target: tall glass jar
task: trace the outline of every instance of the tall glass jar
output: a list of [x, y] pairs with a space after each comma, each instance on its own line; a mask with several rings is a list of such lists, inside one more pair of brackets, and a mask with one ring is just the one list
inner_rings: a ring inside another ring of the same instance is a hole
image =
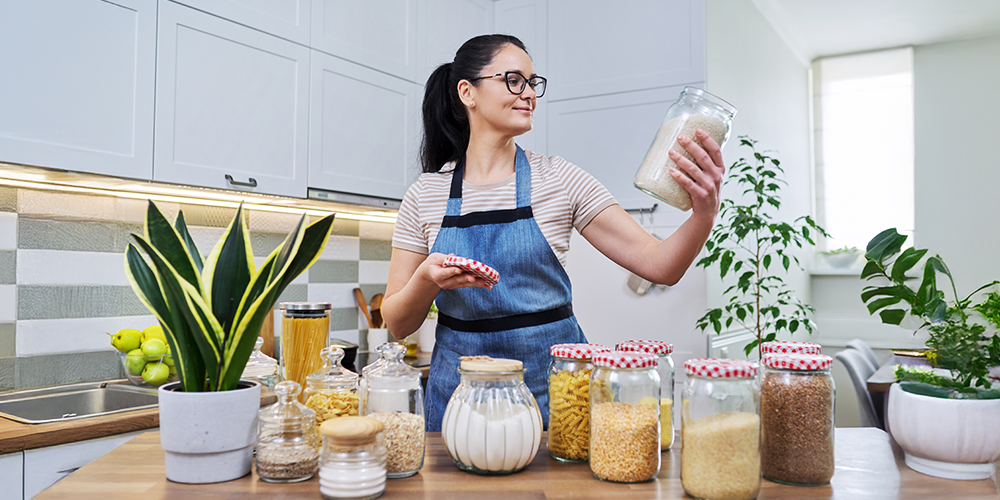
[[281, 357], [284, 379], [294, 381], [304, 388], [306, 376], [318, 370], [322, 366], [321, 351], [328, 344], [329, 330], [329, 317], [331, 304], [323, 302], [284, 302], [279, 305], [282, 312]]
[[737, 110], [729, 103], [703, 90], [688, 86], [683, 89], [678, 98], [668, 109], [661, 125], [634, 179], [635, 187], [675, 207], [685, 211], [691, 208], [691, 199], [687, 191], [676, 182], [669, 173], [676, 165], [668, 153], [673, 150], [694, 163], [694, 160], [678, 142], [678, 136], [683, 135], [700, 143], [695, 130], [702, 129], [719, 144], [722, 149], [729, 137], [732, 120]]
[[606, 481], [632, 483], [653, 480], [660, 468], [659, 406], [660, 394], [660, 379], [656, 369], [658, 356], [646, 353], [609, 351], [593, 354], [594, 371], [591, 378], [590, 394], [591, 412], [590, 447], [590, 470], [596, 478]]
[[380, 421], [364, 417], [350, 416], [327, 421], [320, 428], [323, 438], [321, 457], [322, 464], [319, 473], [319, 489], [324, 500], [370, 500], [378, 497], [384, 492], [386, 485], [386, 449], [384, 435], [384, 426]]
[[834, 408], [835, 388], [831, 373], [832, 357], [824, 355], [788, 354], [765, 354], [763, 358], [764, 370], [761, 387], [762, 441], [762, 469], [764, 477], [777, 482], [798, 485], [820, 485], [829, 483], [834, 473]]
[[549, 424], [547, 438], [550, 455], [557, 460], [569, 462], [582, 462], [588, 460], [590, 425], [589, 391], [591, 374], [593, 370], [592, 355], [597, 352], [611, 351], [609, 347], [597, 344], [568, 343], [553, 345], [550, 349], [551, 359], [549, 367]]
[[258, 337], [256, 341], [254, 351], [251, 353], [240, 379], [257, 381], [263, 386], [272, 387], [277, 383], [278, 361], [260, 352], [264, 342], [263, 338]]
[[760, 400], [756, 363], [741, 360], [721, 359], [690, 359], [684, 364], [687, 380], [682, 396], [681, 417], [681, 482], [686, 493], [695, 499], [750, 500], [756, 498], [760, 489]]
[[446, 449], [454, 462], [461, 470], [487, 475], [512, 473], [521, 470], [533, 460], [541, 443], [542, 431], [541, 415], [536, 401], [524, 382], [525, 369], [521, 361], [480, 356], [462, 357], [459, 369], [460, 383], [451, 397], [443, 415], [442, 436]]
[[307, 377], [304, 395], [305, 405], [316, 412], [317, 427], [327, 420], [338, 417], [359, 415], [358, 375], [344, 368], [340, 364], [344, 356], [344, 350], [338, 347], [326, 347], [321, 352], [321, 356], [324, 361], [323, 368]]
[[423, 464], [425, 449], [425, 426], [423, 396], [421, 384], [421, 372], [405, 363], [403, 359], [407, 349], [399, 343], [389, 343], [384, 349], [385, 364], [374, 368], [366, 374], [365, 394], [363, 400], [362, 415], [379, 420], [385, 425], [385, 436], [387, 447], [387, 478], [397, 478], [412, 476], [420, 470]]
[[274, 389], [279, 401], [273, 406], [260, 410], [258, 417], [258, 435], [255, 460], [257, 474], [264, 482], [295, 482], [310, 479], [317, 471], [319, 466], [318, 437], [315, 425], [315, 413], [296, 401], [301, 388], [295, 381], [285, 381], [277, 384]]
[[658, 361], [656, 369], [661, 381], [661, 395], [659, 400], [661, 429], [660, 438], [661, 452], [667, 451], [672, 447], [675, 437], [673, 421], [673, 403], [674, 395], [675, 367], [671, 355], [673, 348], [671, 343], [653, 340], [630, 340], [621, 342], [616, 345], [616, 350], [626, 352], [643, 352], [658, 355]]
[[817, 355], [821, 354], [821, 345], [816, 343], [804, 342], [778, 341], [766, 342], [761, 344], [761, 352], [765, 355], [770, 353], [783, 354], [810, 354]]

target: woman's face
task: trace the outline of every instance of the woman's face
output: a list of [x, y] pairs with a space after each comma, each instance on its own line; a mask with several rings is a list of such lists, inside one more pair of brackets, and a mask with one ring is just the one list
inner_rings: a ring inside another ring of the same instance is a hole
[[482, 121], [490, 127], [507, 135], [518, 136], [531, 130], [533, 112], [537, 103], [536, 91], [526, 84], [522, 94], [512, 94], [508, 88], [503, 74], [509, 71], [517, 71], [527, 78], [534, 76], [532, 61], [525, 51], [511, 44], [508, 44], [496, 54], [491, 63], [484, 68], [479, 76], [502, 75], [491, 78], [480, 79], [477, 86], [467, 86], [468, 93], [462, 96], [469, 112], [471, 121]]

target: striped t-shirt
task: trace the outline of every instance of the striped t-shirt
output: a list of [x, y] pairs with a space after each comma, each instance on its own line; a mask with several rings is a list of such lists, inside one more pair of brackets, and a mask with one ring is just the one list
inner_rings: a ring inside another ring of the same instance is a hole
[[[602, 210], [618, 202], [603, 185], [587, 172], [557, 156], [546, 156], [525, 150], [531, 169], [531, 205], [535, 220], [559, 261], [565, 266], [572, 227], [581, 232]], [[451, 186], [454, 162], [449, 162], [438, 173], [423, 173], [407, 190], [399, 210], [393, 236], [392, 247], [428, 255], [441, 226]], [[462, 215], [473, 212], [512, 209], [516, 208], [516, 173], [502, 180], [486, 184], [463, 183]]]

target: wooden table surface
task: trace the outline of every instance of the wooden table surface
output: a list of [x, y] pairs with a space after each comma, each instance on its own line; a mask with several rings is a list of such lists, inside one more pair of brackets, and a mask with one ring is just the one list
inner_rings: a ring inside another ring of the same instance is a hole
[[[439, 433], [429, 433], [427, 454], [422, 471], [411, 478], [389, 480], [383, 499], [496, 499], [500, 500], [573, 498], [578, 499], [685, 499], [679, 476], [679, 446], [662, 455], [662, 470], [654, 481], [635, 484], [606, 483], [593, 478], [587, 464], [564, 464], [550, 458], [543, 442], [537, 456], [525, 470], [509, 476], [481, 476], [459, 471], [445, 452]], [[205, 485], [186, 485], [167, 481], [164, 474], [164, 460], [158, 432], [149, 432], [136, 438], [70, 475], [35, 497], [39, 500], [57, 499], [148, 500], [175, 498], [202, 500], [234, 500], [251, 497], [316, 500], [320, 498], [317, 477], [301, 483], [273, 484], [260, 481], [255, 473], [234, 481]], [[909, 469], [902, 462], [901, 454], [883, 431], [872, 428], [845, 428], [836, 430], [836, 472], [831, 484], [818, 487], [794, 487], [763, 480], [759, 499], [848, 499], [867, 500], [960, 498], [964, 500], [998, 499], [998, 490], [994, 480], [952, 481], [923, 475]]]

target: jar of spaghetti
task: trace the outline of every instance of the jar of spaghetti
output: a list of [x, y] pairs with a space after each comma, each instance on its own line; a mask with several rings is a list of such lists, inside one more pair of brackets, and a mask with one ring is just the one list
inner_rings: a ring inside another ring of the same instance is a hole
[[692, 207], [691, 198], [687, 191], [676, 182], [670, 174], [670, 170], [677, 167], [669, 155], [672, 149], [697, 165], [692, 156], [677, 142], [678, 136], [683, 134], [691, 140], [700, 142], [696, 135], [696, 129], [704, 130], [722, 148], [728, 139], [733, 118], [737, 110], [729, 103], [703, 90], [688, 86], [683, 89], [678, 98], [668, 109], [661, 125], [634, 179], [635, 187], [675, 207], [686, 211]]
[[358, 375], [342, 367], [341, 362], [344, 356], [343, 349], [333, 346], [324, 348], [321, 352], [321, 357], [324, 361], [323, 368], [307, 377], [306, 386], [303, 397], [305, 405], [316, 412], [316, 420], [317, 426], [330, 419], [345, 416], [359, 416]]
[[674, 388], [674, 363], [671, 356], [673, 348], [671, 343], [653, 340], [629, 340], [618, 343], [615, 350], [626, 352], [642, 352], [658, 355], [656, 370], [660, 377], [661, 387], [661, 393], [658, 403], [660, 407], [660, 451], [668, 451], [672, 446], [674, 441], [673, 410]]
[[331, 304], [324, 302], [282, 302], [279, 307], [282, 313], [281, 352], [281, 361], [284, 380], [296, 381], [301, 387], [306, 385], [306, 377], [320, 369], [322, 365], [321, 350], [328, 344], [329, 330], [329, 317]]
[[597, 344], [570, 343], [553, 345], [550, 349], [551, 359], [549, 367], [549, 408], [548, 447], [551, 456], [557, 460], [569, 462], [582, 462], [588, 460], [590, 428], [589, 388], [593, 365], [591, 361], [592, 355], [597, 352], [611, 351], [609, 347]]
[[398, 343], [387, 343], [383, 349], [384, 363], [365, 373], [365, 383], [361, 414], [379, 421], [385, 425], [385, 436], [387, 448], [387, 478], [400, 478], [414, 475], [422, 468], [425, 450], [425, 426], [421, 371], [404, 363], [406, 347]]
[[805, 354], [820, 355], [822, 348], [820, 344], [807, 342], [775, 341], [761, 343], [761, 349], [762, 355], [771, 353], [780, 354]]

